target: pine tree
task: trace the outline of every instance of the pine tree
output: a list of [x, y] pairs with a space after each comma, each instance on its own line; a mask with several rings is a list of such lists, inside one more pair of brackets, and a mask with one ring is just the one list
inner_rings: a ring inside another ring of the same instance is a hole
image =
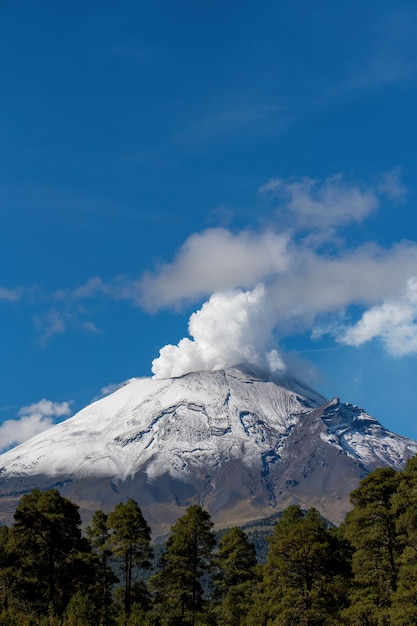
[[213, 552], [215, 544], [215, 536], [212, 530], [213, 523], [208, 512], [204, 511], [200, 505], [192, 505], [187, 510], [185, 514], [172, 526], [170, 535], [167, 541], [166, 550], [161, 559], [161, 571], [152, 578], [152, 585], [156, 593], [155, 605], [161, 623], [169, 625], [178, 624], [190, 624], [194, 626], [198, 613], [202, 610], [204, 594], [203, 579], [208, 577], [212, 568]]
[[392, 501], [396, 522], [396, 530], [398, 534], [398, 539], [403, 548], [398, 564], [397, 587], [392, 596], [390, 618], [392, 626], [413, 626], [417, 624], [417, 455], [407, 462], [405, 469], [400, 474], [400, 482], [396, 493], [393, 497]]
[[15, 523], [10, 532], [11, 545], [16, 559], [15, 584], [21, 601], [27, 604], [40, 615], [49, 613], [61, 615], [78, 582], [86, 573], [86, 562], [82, 557], [90, 551], [87, 543], [81, 538], [81, 522], [77, 505], [62, 497], [57, 490], [41, 491], [37, 489], [23, 496], [14, 516]]
[[97, 626], [102, 623], [99, 619], [94, 604], [88, 595], [85, 595], [78, 591], [70, 600], [67, 606], [62, 623], [63, 626]]
[[13, 578], [13, 560], [10, 549], [9, 542], [9, 528], [6, 526], [0, 526], [0, 615], [3, 611], [4, 615], [8, 612], [10, 601], [12, 596]]
[[86, 527], [86, 533], [91, 543], [92, 547], [97, 559], [96, 567], [97, 581], [97, 594], [99, 611], [102, 625], [107, 626], [111, 623], [110, 615], [111, 599], [111, 588], [117, 582], [119, 582], [112, 569], [110, 563], [112, 553], [110, 547], [110, 532], [108, 528], [107, 521], [108, 516], [101, 510], [97, 510], [92, 519], [91, 525]]
[[216, 608], [217, 621], [219, 625], [230, 626], [239, 626], [249, 607], [252, 584], [256, 576], [256, 559], [255, 546], [248, 539], [246, 535], [240, 528], [235, 527], [227, 531], [220, 540], [219, 549], [215, 560], [217, 571], [214, 582], [219, 598], [219, 602]]
[[[125, 503], [118, 503], [107, 518], [107, 526], [110, 531], [110, 536], [107, 544], [110, 548], [114, 557], [119, 560], [124, 583], [124, 608], [125, 616], [128, 617], [131, 611], [135, 586], [135, 574], [138, 569], [150, 569], [150, 560], [152, 556], [151, 542], [151, 531], [138, 505], [132, 498]], [[140, 584], [137, 589], [142, 590]]]
[[272, 536], [259, 597], [251, 609], [248, 619], [245, 623], [256, 620], [258, 624], [272, 624], [276, 626], [298, 625], [309, 626], [324, 626], [341, 623], [338, 609], [346, 603], [347, 582], [349, 577], [349, 568], [343, 555], [344, 547], [335, 533], [327, 529], [325, 524], [317, 510], [311, 509], [305, 512], [295, 505], [285, 510], [281, 519], [276, 525]]
[[352, 568], [353, 568], [354, 580], [350, 595], [351, 605], [345, 614], [348, 618], [350, 624], [357, 625], [381, 626], [390, 624], [390, 607], [397, 588], [399, 561], [403, 545], [396, 527], [396, 515], [393, 503], [400, 481], [400, 473], [391, 468], [380, 468], [369, 474], [351, 494], [351, 501], [354, 507], [347, 515], [341, 529], [344, 535], [350, 542], [354, 549]]

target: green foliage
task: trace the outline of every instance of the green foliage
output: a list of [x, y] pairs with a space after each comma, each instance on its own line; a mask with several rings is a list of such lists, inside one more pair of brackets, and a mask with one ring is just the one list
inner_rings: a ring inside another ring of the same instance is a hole
[[392, 626], [412, 626], [417, 624], [417, 492], [417, 457], [413, 457], [408, 462], [401, 475], [401, 479], [397, 491], [392, 500], [399, 542], [404, 546], [399, 561], [397, 587], [392, 597], [390, 617]]
[[195, 624], [204, 604], [203, 600], [204, 592], [202, 583], [203, 577], [211, 572], [213, 558], [212, 554], [215, 544], [215, 536], [212, 530], [213, 524], [209, 514], [198, 505], [192, 505], [187, 510], [185, 514], [172, 526], [170, 535], [166, 545], [166, 550], [161, 559], [161, 571], [150, 580], [156, 595], [155, 602], [156, 611], [162, 624]]
[[258, 623], [281, 625], [296, 625], [321, 626], [340, 623], [339, 609], [345, 605], [349, 572], [349, 568], [341, 556], [344, 550], [342, 543], [333, 531], [328, 530], [318, 511], [311, 509], [305, 513], [299, 506], [291, 506], [285, 512], [280, 522], [276, 525], [264, 571], [260, 602], [255, 603], [250, 615], [253, 620], [256, 611]]
[[[11, 596], [13, 588], [14, 572], [14, 560], [11, 553], [9, 541], [9, 528], [3, 525], [0, 529], [0, 603], [1, 611], [6, 612], [8, 611]], [[0, 625], [2, 622], [0, 618]]]
[[[121, 572], [124, 580], [124, 614], [129, 617], [134, 596], [135, 571], [139, 568], [149, 569], [152, 552], [150, 541], [151, 537], [151, 531], [138, 505], [132, 498], [125, 503], [119, 503], [107, 517], [107, 526], [110, 531], [110, 535], [106, 543], [110, 548], [114, 557], [119, 560]], [[139, 597], [142, 602], [144, 597]]]
[[234, 527], [228, 530], [221, 538], [215, 561], [217, 569], [214, 583], [219, 601], [215, 609], [218, 624], [226, 626], [239, 626], [243, 617], [248, 613], [252, 585], [256, 575], [256, 558], [255, 547], [248, 539], [247, 535], [239, 528]]
[[250, 543], [246, 535], [240, 528], [234, 527], [229, 530], [221, 539], [216, 559], [216, 563], [219, 569], [216, 579], [216, 583], [221, 590], [223, 592], [232, 587], [250, 580], [254, 578], [254, 568], [256, 564], [256, 557], [254, 545]]
[[390, 612], [393, 596], [397, 589], [400, 556], [404, 546], [396, 527], [396, 519], [393, 501], [401, 480], [400, 474], [391, 468], [381, 468], [368, 475], [351, 494], [351, 501], [354, 507], [347, 515], [341, 530], [354, 549], [352, 567], [354, 575], [354, 582], [350, 594], [351, 607], [345, 613], [352, 624], [363, 624], [378, 625], [390, 624]]
[[95, 607], [90, 597], [79, 592], [77, 592], [70, 600], [67, 606], [62, 624], [64, 626], [95, 626], [100, 624]]
[[113, 585], [119, 581], [111, 567], [111, 562], [112, 552], [110, 548], [110, 532], [107, 525], [107, 516], [103, 511], [99, 510], [94, 515], [92, 519], [91, 525], [86, 528], [86, 534], [89, 539], [96, 558], [94, 595], [98, 609], [98, 614], [100, 619], [100, 623], [104, 626], [109, 626], [112, 622], [111, 615], [112, 595], [111, 591]]
[[89, 552], [89, 546], [81, 535], [81, 521], [77, 506], [66, 498], [61, 497], [57, 490], [41, 491], [36, 489], [23, 497], [15, 512], [15, 523], [10, 532], [8, 547], [10, 558], [14, 563], [15, 571], [13, 583], [14, 595], [20, 599], [21, 605], [26, 606], [36, 614], [62, 614], [74, 590], [73, 580], [81, 581], [83, 576], [88, 577], [88, 560], [83, 559]]
[[[251, 525], [247, 534], [240, 528], [220, 532], [217, 548], [210, 515], [198, 505], [191, 506], [173, 526], [160, 558], [160, 569], [149, 579], [146, 571], [151, 563], [150, 529], [135, 501], [118, 504], [111, 513], [96, 512], [83, 538], [77, 506], [53, 490], [43, 492], [36, 490], [24, 496], [16, 511], [14, 525], [0, 527], [0, 626], [173, 626], [178, 624], [201, 626], [417, 626], [417, 457], [409, 461], [403, 472], [384, 467], [369, 474], [351, 494], [352, 509], [339, 529], [329, 528], [316, 509], [306, 511], [297, 506], [288, 507], [280, 517]], [[251, 537], [264, 537], [264, 531], [271, 534], [266, 562], [257, 558]]]

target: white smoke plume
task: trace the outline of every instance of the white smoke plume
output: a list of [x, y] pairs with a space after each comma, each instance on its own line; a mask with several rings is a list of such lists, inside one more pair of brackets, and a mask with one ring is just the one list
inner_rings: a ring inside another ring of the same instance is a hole
[[184, 338], [176, 345], [166, 345], [160, 351], [160, 356], [153, 361], [152, 370], [156, 378], [177, 377], [192, 371], [225, 369], [244, 362], [252, 364], [271, 372], [285, 371], [285, 365], [279, 352], [275, 349], [269, 350], [273, 342], [272, 335], [275, 320], [266, 293], [265, 286], [261, 284], [251, 291], [234, 290], [214, 293], [208, 301], [204, 303], [201, 309], [191, 315], [188, 326], [189, 332], [192, 339]]

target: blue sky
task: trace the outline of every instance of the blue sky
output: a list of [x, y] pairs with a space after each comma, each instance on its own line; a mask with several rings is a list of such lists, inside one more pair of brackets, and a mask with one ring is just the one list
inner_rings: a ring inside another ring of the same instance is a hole
[[[6, 448], [75, 412], [128, 377], [152, 375], [152, 362], [167, 344], [153, 371], [159, 375], [179, 374], [194, 366], [217, 367], [241, 357], [289, 368], [327, 396], [358, 404], [394, 431], [417, 439], [417, 417], [414, 390], [417, 380], [417, 228], [416, 205], [417, 86], [416, 9], [415, 2], [266, 2], [111, 2], [5, 2], [1, 6], [1, 268], [0, 281], [1, 347], [0, 448]], [[193, 337], [186, 335], [189, 316], [199, 310], [190, 323]]]

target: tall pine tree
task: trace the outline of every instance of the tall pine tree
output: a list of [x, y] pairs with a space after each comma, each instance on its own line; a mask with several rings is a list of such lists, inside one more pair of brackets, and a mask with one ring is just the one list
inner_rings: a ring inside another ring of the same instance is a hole
[[351, 494], [352, 509], [347, 515], [341, 529], [354, 548], [353, 560], [352, 564], [354, 579], [350, 595], [351, 605], [345, 614], [351, 625], [390, 626], [390, 614], [392, 601], [397, 589], [400, 557], [404, 545], [397, 530], [395, 509], [393, 503], [401, 478], [400, 473], [391, 468], [380, 468], [369, 474]]
[[204, 604], [204, 596], [203, 579], [209, 577], [212, 568], [213, 550], [215, 543], [215, 536], [212, 530], [213, 525], [209, 513], [202, 509], [201, 505], [192, 505], [187, 510], [185, 514], [172, 526], [170, 535], [167, 541], [166, 550], [161, 559], [161, 571], [152, 578], [152, 586], [156, 593], [155, 604], [161, 623], [166, 625], [187, 624], [194, 626], [196, 619]]
[[96, 595], [98, 600], [97, 604], [100, 615], [100, 624], [107, 626], [111, 623], [110, 614], [111, 602], [112, 596], [111, 591], [112, 587], [118, 580], [113, 571], [110, 565], [112, 553], [110, 546], [110, 531], [107, 524], [107, 516], [102, 510], [98, 510], [94, 515], [90, 524], [86, 529], [86, 533], [91, 543], [96, 559], [96, 575], [97, 583]]
[[89, 552], [89, 545], [81, 536], [81, 519], [76, 505], [66, 498], [62, 497], [57, 490], [42, 491], [37, 489], [23, 496], [14, 516], [15, 523], [10, 532], [10, 539], [16, 562], [15, 572], [17, 593], [22, 602], [39, 614], [51, 613], [61, 615], [72, 594], [77, 590], [76, 585], [83, 577], [84, 573], [87, 577], [88, 559], [83, 560], [82, 555]]
[[402, 546], [402, 550], [398, 565], [398, 572], [396, 588], [391, 598], [390, 622], [391, 626], [417, 626], [417, 455], [407, 462], [405, 469], [400, 474], [400, 481], [396, 494], [392, 497], [393, 508], [396, 520], [396, 527], [399, 542]]
[[114, 557], [119, 561], [124, 584], [124, 611], [126, 616], [130, 615], [133, 601], [142, 598], [136, 598], [134, 592], [138, 585], [142, 589], [140, 582], [135, 575], [138, 569], [149, 569], [151, 564], [150, 560], [152, 556], [150, 528], [143, 516], [139, 506], [132, 498], [125, 503], [118, 503], [107, 518], [107, 526], [110, 532], [110, 536], [107, 544], [110, 548]]
[[219, 602], [216, 607], [216, 615], [219, 626], [239, 626], [243, 618], [247, 613], [249, 608], [252, 586], [256, 576], [256, 559], [255, 546], [249, 541], [247, 536], [240, 528], [234, 527], [227, 531], [220, 540], [219, 547], [215, 560], [217, 570], [214, 582]]

